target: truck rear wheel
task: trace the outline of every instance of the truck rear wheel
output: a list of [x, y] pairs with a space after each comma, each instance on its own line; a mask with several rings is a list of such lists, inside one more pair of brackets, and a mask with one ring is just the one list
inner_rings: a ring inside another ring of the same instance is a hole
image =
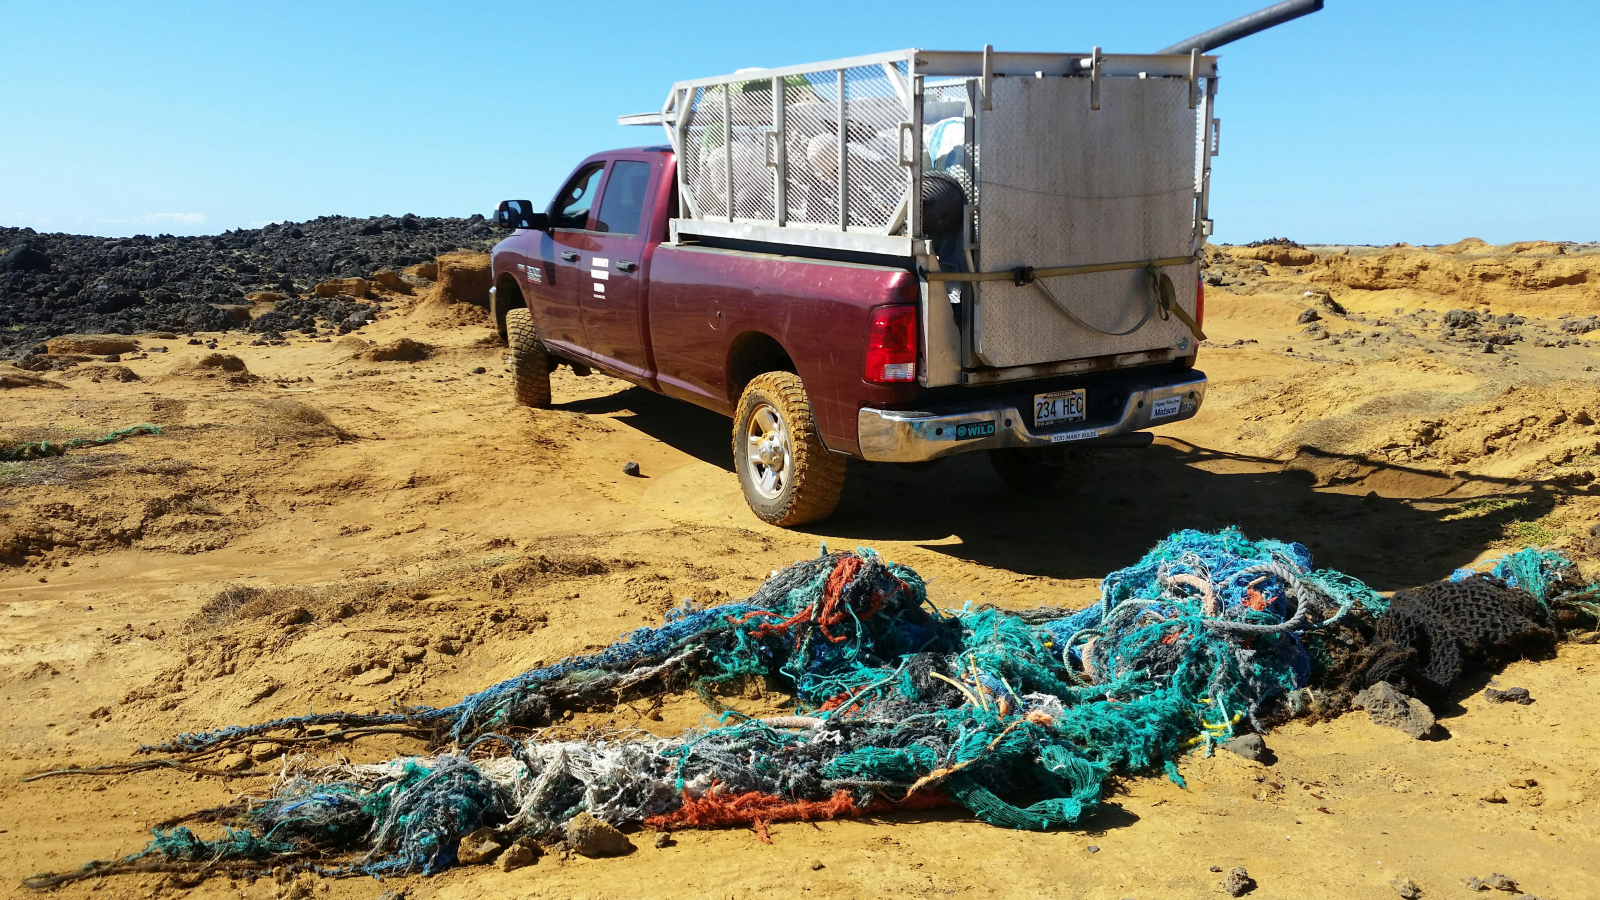
[[988, 451], [990, 461], [997, 475], [1013, 491], [1030, 496], [1051, 495], [1085, 480], [1091, 466], [1091, 454], [1086, 450], [1014, 448]]
[[513, 308], [507, 312], [506, 321], [515, 399], [518, 404], [538, 408], [548, 407], [551, 403], [550, 357], [540, 342], [530, 312], [525, 308]]
[[778, 371], [758, 375], [746, 385], [734, 417], [733, 448], [735, 466], [747, 503], [760, 519], [784, 527], [820, 521], [832, 513], [841, 496], [846, 472], [846, 458], [829, 452], [822, 444], [801, 379], [793, 373]]

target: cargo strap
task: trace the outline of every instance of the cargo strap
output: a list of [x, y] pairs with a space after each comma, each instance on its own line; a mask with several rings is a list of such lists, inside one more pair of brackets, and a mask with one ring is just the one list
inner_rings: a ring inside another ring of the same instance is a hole
[[1146, 268], [1186, 265], [1197, 260], [1192, 256], [1159, 259], [1043, 268], [1037, 268], [1024, 266], [1001, 272], [928, 272], [925, 277], [930, 281], [983, 282], [994, 281], [1012, 281], [1020, 287], [1040, 278]]
[[[1196, 320], [1177, 303], [1171, 279], [1159, 271], [1160, 267], [1185, 265], [1197, 261], [1194, 256], [1150, 260], [1041, 268], [1023, 266], [1001, 272], [927, 272], [926, 277], [928, 281], [969, 282], [1011, 281], [1019, 287], [1031, 284], [1037, 287], [1054, 306], [1078, 324], [1090, 330], [1109, 336], [1121, 336], [1137, 332], [1158, 312], [1163, 320], [1174, 314], [1187, 326], [1198, 342], [1207, 339]], [[1051, 293], [1039, 279], [1053, 277], [1143, 268], [1148, 273], [1153, 301], [1151, 307], [1136, 325], [1123, 332], [1111, 332], [1098, 328], [1083, 320]]]

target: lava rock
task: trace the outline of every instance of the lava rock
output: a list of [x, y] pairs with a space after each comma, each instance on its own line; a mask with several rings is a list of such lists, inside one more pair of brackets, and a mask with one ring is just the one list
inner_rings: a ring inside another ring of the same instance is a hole
[[1505, 875], [1500, 873], [1492, 873], [1488, 878], [1484, 879], [1484, 883], [1488, 888], [1505, 892], [1516, 893], [1520, 890], [1516, 881]]
[[628, 837], [609, 824], [595, 818], [587, 812], [581, 812], [566, 823], [566, 843], [576, 852], [589, 857], [603, 857], [624, 855], [636, 849]]
[[519, 841], [508, 848], [501, 854], [498, 860], [498, 864], [501, 870], [508, 872], [534, 864], [538, 856], [537, 845], [532, 845]]
[[1307, 308], [1297, 317], [1297, 323], [1302, 325], [1314, 322], [1322, 318], [1315, 308]]
[[1534, 701], [1527, 689], [1520, 687], [1512, 687], [1502, 690], [1487, 686], [1484, 691], [1484, 698], [1490, 702], [1499, 703], [1515, 703], [1521, 705], [1531, 705]]
[[676, 843], [669, 832], [659, 832], [656, 836], [653, 842], [653, 846], [658, 849], [666, 848], [672, 846]]
[[25, 243], [13, 248], [0, 257], [0, 272], [21, 272], [40, 273], [49, 272], [52, 266], [52, 261], [48, 254]]
[[1225, 876], [1221, 884], [1221, 889], [1233, 897], [1239, 897], [1254, 890], [1257, 886], [1256, 881], [1249, 875], [1244, 867], [1236, 867]]
[[354, 285], [329, 297], [304, 296], [314, 284], [341, 279], [372, 280], [402, 294], [406, 279], [375, 273], [416, 264], [458, 251], [481, 255], [493, 245], [496, 236], [480, 231], [481, 219], [447, 219], [412, 216], [408, 219], [328, 217], [206, 237], [144, 236], [112, 240], [88, 236], [36, 233], [32, 229], [0, 227], [0, 359], [15, 358], [40, 341], [65, 334], [139, 334], [154, 331], [181, 333], [268, 329], [233, 317], [216, 307], [265, 302], [264, 293], [282, 294], [278, 309], [296, 320], [293, 325], [271, 324], [270, 329], [288, 333], [322, 321], [337, 326], [359, 307], [370, 307], [374, 301], [348, 295]]
[[493, 829], [486, 827], [482, 827], [462, 838], [457, 849], [457, 858], [463, 865], [474, 865], [492, 861], [504, 848], [496, 841]]
[[1263, 761], [1269, 752], [1262, 737], [1257, 734], [1246, 734], [1232, 738], [1223, 744], [1224, 749], [1242, 757], [1254, 761]]
[[1464, 328], [1479, 325], [1479, 317], [1475, 312], [1467, 310], [1453, 309], [1446, 312], [1443, 318], [1445, 326], [1453, 328]]
[[1437, 724], [1432, 712], [1422, 701], [1407, 696], [1387, 682], [1380, 682], [1358, 693], [1353, 700], [1353, 706], [1366, 709], [1373, 722], [1403, 731], [1415, 739], [1421, 740], [1431, 735]]
[[1419, 900], [1423, 895], [1421, 888], [1410, 878], [1398, 877], [1390, 881], [1391, 885], [1399, 895], [1407, 900]]
[[479, 366], [471, 370], [471, 374], [479, 375], [486, 374], [487, 371], [485, 367]]
[[638, 463], [633, 461], [628, 461], [623, 467], [623, 473], [628, 476], [637, 477], [641, 476], [641, 469]]

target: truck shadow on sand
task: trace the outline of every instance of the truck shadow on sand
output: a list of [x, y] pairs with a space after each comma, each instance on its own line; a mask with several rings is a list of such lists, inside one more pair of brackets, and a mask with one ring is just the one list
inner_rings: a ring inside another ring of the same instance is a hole
[[[1593, 494], [1594, 488], [1439, 472], [1305, 447], [1294, 461], [1231, 453], [1164, 438], [1146, 449], [1101, 451], [1085, 482], [1052, 496], [1029, 497], [1012, 492], [997, 478], [983, 453], [952, 457], [922, 468], [851, 461], [842, 502], [829, 520], [795, 530], [819, 537], [871, 545], [882, 540], [912, 542], [938, 553], [1021, 574], [1073, 579], [1095, 578], [1132, 563], [1173, 530], [1239, 527], [1250, 537], [1299, 541], [1311, 549], [1316, 565], [1346, 571], [1380, 590], [1393, 590], [1439, 579], [1508, 537], [1508, 531], [1547, 515], [1562, 496]], [[635, 388], [556, 407], [588, 414], [606, 414], [701, 461], [733, 471], [727, 417]], [[1320, 484], [1313, 470], [1355, 473]], [[1521, 543], [1546, 544], [1535, 527]]]
[[[1304, 449], [1294, 462], [1224, 452], [1168, 439], [1143, 450], [1103, 451], [1082, 485], [1052, 497], [1026, 497], [1006, 490], [982, 456], [949, 459], [922, 473], [885, 465], [854, 468], [836, 515], [810, 530], [856, 540], [938, 541], [925, 548], [1017, 573], [1063, 578], [1095, 578], [1132, 563], [1172, 531], [1187, 528], [1209, 530], [1237, 525], [1247, 536], [1303, 542], [1312, 552], [1316, 566], [1348, 571], [1378, 590], [1393, 590], [1437, 580], [1508, 537], [1508, 529], [1525, 528], [1529, 545], [1549, 542], [1537, 526], [1524, 526], [1551, 512], [1562, 495], [1591, 494], [1591, 488], [1457, 474], [1453, 476], [1362, 457]], [[1349, 464], [1360, 476], [1320, 485], [1312, 469], [1329, 462]]]

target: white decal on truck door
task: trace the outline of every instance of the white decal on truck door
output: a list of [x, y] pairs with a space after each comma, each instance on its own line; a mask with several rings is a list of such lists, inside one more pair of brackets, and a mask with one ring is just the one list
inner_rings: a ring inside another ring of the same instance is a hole
[[610, 263], [608, 258], [594, 257], [592, 260], [592, 266], [599, 268], [608, 268]]
[[602, 281], [609, 279], [609, 271], [602, 269], [592, 269], [591, 274], [594, 279]]

